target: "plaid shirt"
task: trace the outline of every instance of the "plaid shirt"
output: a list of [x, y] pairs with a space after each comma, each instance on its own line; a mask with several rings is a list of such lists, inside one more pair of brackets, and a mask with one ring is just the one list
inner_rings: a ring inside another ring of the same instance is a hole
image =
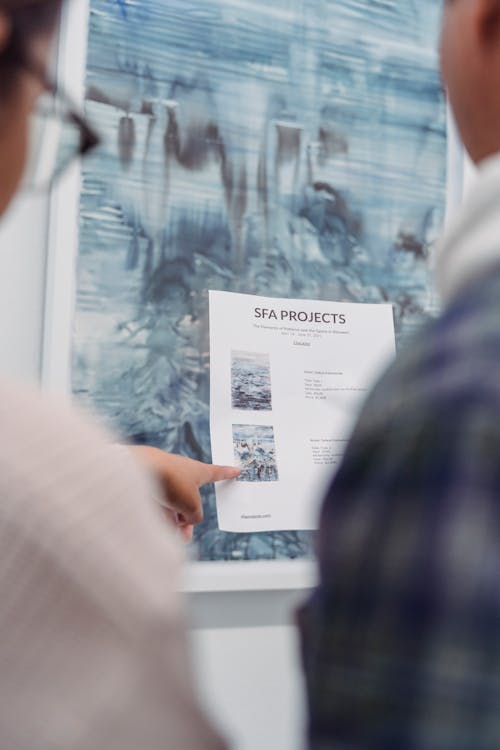
[[499, 266], [457, 296], [442, 317], [428, 326], [387, 372], [369, 398], [323, 506], [319, 537], [320, 585], [299, 614], [309, 706], [309, 747], [315, 750], [377, 748], [388, 750], [492, 750], [500, 746], [500, 271]]

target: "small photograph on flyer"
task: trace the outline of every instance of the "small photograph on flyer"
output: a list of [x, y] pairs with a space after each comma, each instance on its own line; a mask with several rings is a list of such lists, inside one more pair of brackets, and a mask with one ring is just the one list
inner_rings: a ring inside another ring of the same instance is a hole
[[272, 411], [271, 375], [269, 354], [243, 351], [231, 351], [231, 394], [232, 408], [237, 409], [259, 411]]
[[264, 425], [236, 425], [232, 425], [234, 451], [235, 459], [241, 470], [241, 473], [237, 480], [241, 482], [274, 482], [279, 480], [276, 458], [274, 431], [272, 426]]

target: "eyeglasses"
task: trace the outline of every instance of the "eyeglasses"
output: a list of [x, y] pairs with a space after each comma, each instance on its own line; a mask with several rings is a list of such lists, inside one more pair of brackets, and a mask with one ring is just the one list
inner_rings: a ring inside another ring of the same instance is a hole
[[49, 188], [75, 159], [85, 156], [100, 143], [100, 138], [84, 117], [76, 109], [68, 96], [48, 78], [46, 74], [36, 66], [25, 61], [20, 62], [20, 67], [27, 73], [33, 76], [43, 86], [43, 91], [38, 98], [34, 109], [30, 116], [29, 129], [29, 143], [27, 160], [22, 186], [27, 189], [36, 191]]

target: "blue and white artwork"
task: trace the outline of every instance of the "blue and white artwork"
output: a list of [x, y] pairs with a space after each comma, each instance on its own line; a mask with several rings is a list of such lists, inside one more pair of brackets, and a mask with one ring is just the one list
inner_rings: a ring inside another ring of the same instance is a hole
[[[434, 313], [428, 261], [443, 219], [446, 176], [446, 112], [438, 73], [437, 38], [442, 3], [436, 0], [91, 0], [85, 110], [104, 137], [100, 150], [83, 165], [72, 382], [74, 393], [128, 440], [158, 446], [206, 461], [210, 460], [208, 289], [226, 290], [271, 296], [357, 302], [392, 302], [399, 342]], [[202, 560], [294, 558], [310, 554], [311, 536], [303, 533], [229, 534], [218, 531], [213, 488], [205, 492], [205, 520], [197, 529], [192, 556]]]
[[241, 482], [274, 482], [279, 480], [274, 432], [273, 426], [256, 424], [237, 424], [232, 426], [233, 446], [236, 465], [241, 469], [241, 473], [237, 480]]
[[270, 360], [269, 354], [240, 351], [231, 351], [231, 404], [233, 409], [237, 409], [261, 411], [272, 411], [272, 390]]

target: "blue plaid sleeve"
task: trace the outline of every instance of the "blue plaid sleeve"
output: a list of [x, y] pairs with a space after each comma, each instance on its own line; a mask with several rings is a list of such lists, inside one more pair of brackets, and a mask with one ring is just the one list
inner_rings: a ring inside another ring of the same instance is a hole
[[384, 380], [363, 413], [346, 452], [345, 459], [330, 488], [322, 510], [318, 547], [320, 585], [298, 614], [309, 709], [309, 746], [311, 750], [349, 749], [394, 750], [487, 750], [500, 747], [500, 399], [497, 385], [477, 387], [482, 361], [439, 364], [443, 353], [435, 351], [433, 364], [427, 361], [409, 382], [398, 369]]

